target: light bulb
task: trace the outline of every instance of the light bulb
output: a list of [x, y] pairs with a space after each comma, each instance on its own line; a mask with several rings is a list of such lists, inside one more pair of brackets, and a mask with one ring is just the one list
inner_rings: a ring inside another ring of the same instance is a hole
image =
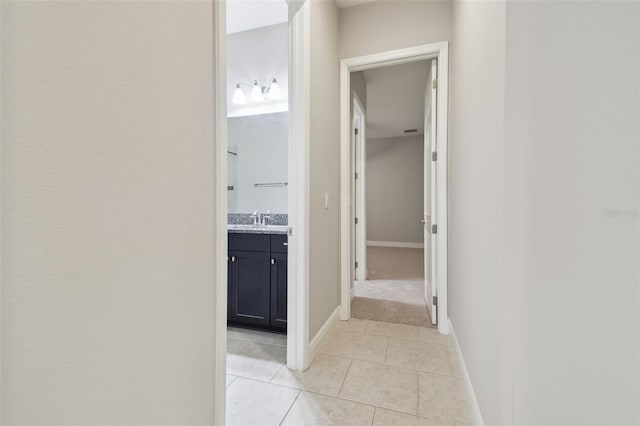
[[268, 94], [269, 98], [274, 100], [278, 100], [282, 99], [282, 95], [277, 81], [276, 78], [273, 78], [269, 88]]
[[254, 82], [251, 93], [250, 98], [251, 101], [258, 102], [263, 101], [264, 97], [263, 96], [262, 89], [258, 82], [254, 80]]
[[233, 104], [243, 105], [246, 104], [246, 101], [243, 90], [241, 89], [240, 84], [237, 84], [236, 87], [232, 101]]

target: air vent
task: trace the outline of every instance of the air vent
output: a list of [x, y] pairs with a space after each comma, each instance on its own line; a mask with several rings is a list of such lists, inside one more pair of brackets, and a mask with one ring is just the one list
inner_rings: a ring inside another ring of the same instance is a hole
[[417, 129], [406, 129], [405, 128], [404, 133], [415, 133], [419, 130]]

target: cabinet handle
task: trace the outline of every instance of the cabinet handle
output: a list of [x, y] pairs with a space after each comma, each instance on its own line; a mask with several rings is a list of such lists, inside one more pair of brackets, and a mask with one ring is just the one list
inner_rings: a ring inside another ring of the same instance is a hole
[[288, 242], [284, 242], [283, 245], [284, 246], [288, 246]]
[[271, 260], [271, 264], [274, 265], [275, 263], [275, 259], [272, 258]]
[[232, 256], [231, 259], [232, 262], [235, 262], [236, 258], [235, 256]]

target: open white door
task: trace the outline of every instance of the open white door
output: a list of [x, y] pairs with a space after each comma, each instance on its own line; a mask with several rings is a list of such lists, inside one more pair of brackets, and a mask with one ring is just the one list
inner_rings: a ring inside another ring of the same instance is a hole
[[366, 261], [367, 257], [366, 230], [366, 114], [364, 106], [356, 95], [354, 95], [353, 127], [352, 132], [354, 139], [353, 147], [354, 151], [354, 158], [353, 191], [355, 203], [354, 250], [355, 266], [355, 279], [359, 281], [363, 281], [367, 279], [367, 265]]
[[436, 151], [436, 126], [437, 76], [437, 62], [434, 58], [431, 63], [430, 77], [425, 91], [424, 150], [424, 217], [422, 221], [424, 225], [424, 248], [425, 294], [426, 304], [429, 309], [432, 323], [437, 324], [436, 248], [436, 235], [431, 228], [436, 221], [436, 162], [433, 157]]

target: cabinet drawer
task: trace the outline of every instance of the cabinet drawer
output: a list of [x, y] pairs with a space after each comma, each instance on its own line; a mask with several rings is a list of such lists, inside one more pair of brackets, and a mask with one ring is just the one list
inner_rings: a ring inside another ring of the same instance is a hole
[[236, 250], [243, 251], [266, 252], [270, 252], [270, 235], [264, 234], [234, 233], [228, 233], [228, 251]]
[[288, 253], [288, 240], [287, 235], [271, 235], [271, 252], [278, 253]]

